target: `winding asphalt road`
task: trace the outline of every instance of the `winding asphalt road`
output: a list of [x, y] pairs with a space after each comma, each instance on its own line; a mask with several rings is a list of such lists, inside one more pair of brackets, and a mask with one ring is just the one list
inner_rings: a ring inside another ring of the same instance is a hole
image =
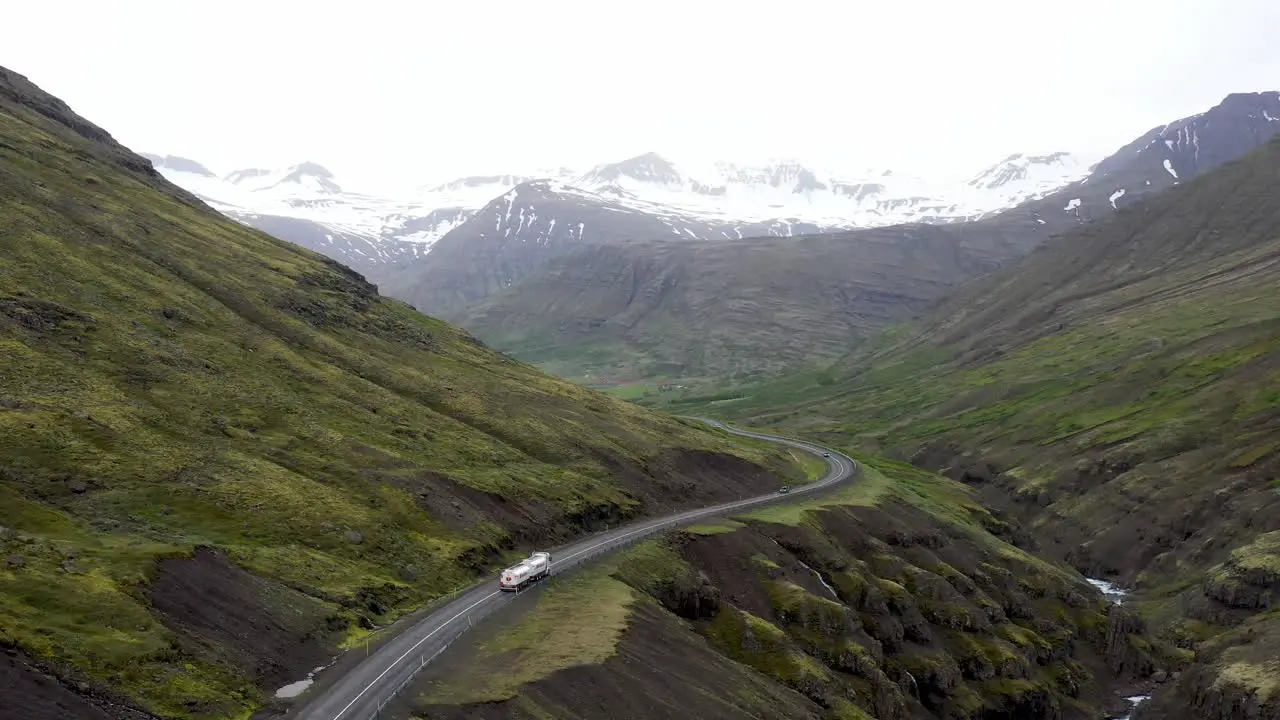
[[[418, 621], [379, 649], [336, 681], [315, 689], [315, 696], [304, 695], [287, 717], [308, 720], [365, 720], [376, 717], [378, 710], [427, 663], [476, 620], [515, 598], [515, 594], [498, 592], [494, 578], [478, 584], [447, 604]], [[660, 531], [710, 517], [755, 506], [782, 502], [829, 488], [853, 476], [858, 466], [853, 459], [837, 451], [801, 441], [731, 428], [720, 422], [704, 418], [687, 418], [704, 422], [734, 435], [779, 443], [820, 456], [827, 452], [828, 473], [819, 481], [795, 487], [787, 494], [774, 493], [638, 522], [609, 531], [551, 550], [553, 558], [551, 573], [556, 574], [584, 561]]]

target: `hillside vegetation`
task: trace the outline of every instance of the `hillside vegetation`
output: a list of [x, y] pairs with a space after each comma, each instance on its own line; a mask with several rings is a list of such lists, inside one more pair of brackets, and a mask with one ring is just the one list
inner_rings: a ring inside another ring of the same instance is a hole
[[625, 552], [574, 579], [554, 581], [530, 611], [479, 630], [427, 670], [415, 690], [415, 716], [425, 718], [590, 718], [607, 706], [610, 717], [631, 720], [671, 717], [672, 707], [698, 718], [803, 718], [904, 720], [908, 718], [1095, 718], [1123, 703], [1111, 692], [1116, 675], [1125, 678], [1179, 661], [1167, 646], [1154, 646], [1124, 607], [1110, 605], [1075, 573], [1036, 559], [999, 538], [1017, 536], [1017, 530], [979, 507], [966, 487], [902, 464], [863, 457], [860, 481], [828, 497], [752, 512], [727, 521], [678, 531]]
[[1022, 253], [1014, 245], [1033, 224], [1021, 217], [992, 226], [909, 226], [812, 236], [701, 243], [670, 241], [605, 244], [576, 249], [514, 286], [450, 317], [493, 345], [565, 377], [603, 376], [627, 380], [662, 378], [692, 381], [729, 378], [743, 381], [844, 354], [870, 332], [921, 311], [962, 280], [996, 269], [1000, 262]]
[[765, 491], [805, 471], [784, 457], [549, 377], [489, 349], [467, 333], [381, 296], [359, 275], [321, 256], [230, 222], [162, 179], [148, 164], [17, 74], [0, 71], [0, 448], [0, 706], [23, 707], [34, 717], [117, 717], [130, 705], [164, 717], [247, 717], [274, 689], [301, 678], [369, 629], [455, 589], [512, 554], [632, 516]]
[[[1280, 551], [1270, 536], [1280, 529], [1280, 199], [1280, 141], [1273, 141], [1248, 156], [1052, 242], [1017, 265], [969, 285], [927, 318], [880, 335], [872, 345], [825, 370], [733, 392], [739, 401], [712, 406], [710, 411], [891, 454], [973, 484], [984, 504], [1011, 512], [1028, 526], [1043, 549], [1083, 570], [1137, 586], [1142, 612], [1171, 639], [1190, 651], [1214, 635], [1276, 647], [1275, 623], [1252, 619], [1249, 634], [1233, 630], [1255, 613], [1272, 608], [1280, 588]], [[1239, 658], [1187, 675], [1201, 690], [1181, 689], [1199, 709], [1177, 717], [1219, 717], [1204, 708], [1261, 690], [1275, 673], [1253, 655], [1216, 648], [1205, 658]]]

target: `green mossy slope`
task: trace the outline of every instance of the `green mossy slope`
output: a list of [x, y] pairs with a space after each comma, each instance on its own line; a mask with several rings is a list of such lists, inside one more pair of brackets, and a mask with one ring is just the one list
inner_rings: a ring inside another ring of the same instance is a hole
[[606, 521], [770, 489], [779, 481], [772, 472], [804, 474], [781, 456], [548, 377], [489, 349], [464, 332], [383, 297], [357, 274], [308, 251], [230, 222], [160, 178], [148, 164], [17, 74], [0, 69], [0, 625], [0, 639], [27, 674], [51, 671], [168, 717], [245, 717], [273, 688], [304, 676], [353, 636], [454, 589], [518, 549], [562, 539]]

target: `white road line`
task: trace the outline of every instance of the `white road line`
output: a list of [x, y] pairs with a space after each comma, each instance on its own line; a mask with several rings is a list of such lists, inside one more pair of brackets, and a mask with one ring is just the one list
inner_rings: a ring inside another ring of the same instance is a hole
[[[560, 560], [564, 562], [591, 551], [637, 534], [724, 511], [759, 503], [776, 497], [769, 495], [688, 512], [597, 543], [576, 552]], [[442, 623], [412, 646], [358, 693], [343, 709], [333, 716], [333, 720], [339, 720], [361, 697], [378, 683], [421, 645], [458, 618], [463, 616], [479, 605], [498, 595], [502, 591], [493, 591]], [[773, 441], [807, 450], [815, 454], [826, 452], [823, 448], [764, 435], [739, 431], [735, 434]], [[834, 461], [835, 474], [817, 483], [798, 490], [797, 494], [822, 487], [843, 475], [845, 468], [844, 458], [837, 456], [826, 458]], [[730, 430], [716, 421], [715, 426]], [[554, 560], [551, 567], [555, 567]]]
[[389, 672], [393, 669], [419, 646], [454, 620], [469, 612], [473, 608], [499, 594], [500, 591], [494, 591], [474, 603], [443, 623], [430, 633], [421, 639], [389, 666], [370, 683], [345, 707], [334, 716], [334, 720], [338, 719], [348, 710], [371, 688], [375, 685]]

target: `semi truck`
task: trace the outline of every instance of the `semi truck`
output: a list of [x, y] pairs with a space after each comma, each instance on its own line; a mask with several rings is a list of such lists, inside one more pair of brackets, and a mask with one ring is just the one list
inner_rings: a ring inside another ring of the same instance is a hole
[[501, 591], [518, 591], [535, 582], [547, 577], [550, 573], [552, 558], [550, 553], [544, 552], [534, 552], [527, 558], [516, 564], [503, 570], [499, 577], [499, 586]]

